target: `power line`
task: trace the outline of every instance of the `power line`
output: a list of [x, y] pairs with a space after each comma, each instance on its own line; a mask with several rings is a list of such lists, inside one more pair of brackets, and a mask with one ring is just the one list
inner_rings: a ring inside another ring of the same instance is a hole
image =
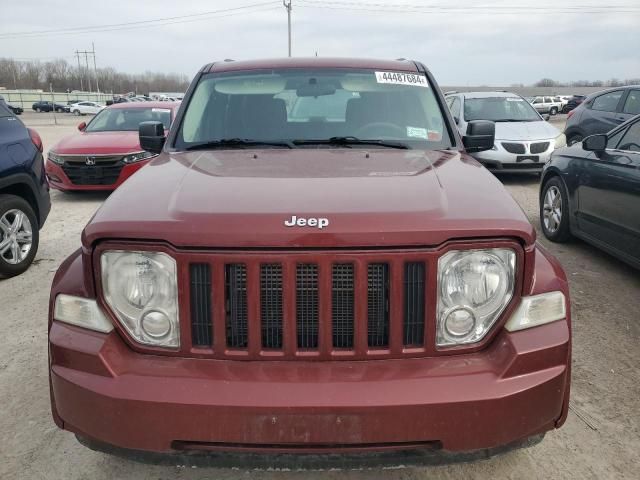
[[[29, 38], [43, 36], [78, 34], [131, 29], [145, 28], [197, 21], [208, 20], [200, 17], [212, 17], [228, 16], [246, 13], [250, 11], [268, 10], [278, 8], [273, 0], [236, 7], [215, 10], [193, 14], [129, 22], [88, 26], [84, 27], [76, 27], [46, 30], [0, 33], [0, 39], [13, 38]], [[270, 8], [265, 9], [268, 5]]]

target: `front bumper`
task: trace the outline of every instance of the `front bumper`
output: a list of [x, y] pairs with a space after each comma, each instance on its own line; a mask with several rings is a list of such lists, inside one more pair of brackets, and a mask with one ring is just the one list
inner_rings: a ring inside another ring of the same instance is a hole
[[226, 361], [154, 356], [132, 352], [114, 330], [108, 336], [53, 321], [50, 332], [50, 372], [53, 414], [58, 425], [79, 435], [120, 448], [169, 453], [190, 450], [217, 450], [284, 453], [347, 452], [432, 447], [452, 452], [463, 452], [502, 446], [553, 429], [564, 421], [569, 379], [570, 331], [566, 320], [515, 333], [502, 332], [487, 350], [466, 355], [417, 359], [321, 362], [281, 361]]
[[555, 141], [551, 140], [542, 140], [534, 142], [549, 142], [549, 146], [543, 153], [530, 153], [528, 145], [526, 148], [525, 153], [519, 154], [510, 153], [503, 148], [501, 142], [509, 142], [502, 140], [496, 140], [496, 145], [494, 150], [482, 151], [472, 156], [490, 170], [507, 173], [522, 172], [540, 172], [545, 164], [548, 162], [554, 150]]
[[108, 185], [82, 185], [73, 183], [65, 173], [62, 167], [59, 165], [47, 160], [45, 166], [48, 181], [52, 188], [63, 191], [113, 191], [118, 187], [126, 180], [149, 162], [149, 160], [141, 161], [123, 166], [121, 171], [115, 183]]

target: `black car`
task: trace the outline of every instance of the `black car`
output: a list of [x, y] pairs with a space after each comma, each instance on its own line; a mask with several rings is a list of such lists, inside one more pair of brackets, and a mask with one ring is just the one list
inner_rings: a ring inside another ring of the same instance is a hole
[[556, 242], [565, 242], [573, 235], [593, 244], [637, 268], [640, 268], [640, 114], [606, 134], [598, 134], [587, 137], [580, 143], [555, 151], [543, 171], [540, 194], [540, 214], [542, 231], [549, 240]]
[[567, 113], [573, 110], [579, 106], [584, 100], [587, 97], [584, 95], [572, 95], [562, 109], [562, 113]]
[[568, 145], [580, 142], [583, 138], [595, 134], [605, 133], [640, 113], [640, 86], [628, 86], [605, 90], [590, 95], [577, 107], [568, 114], [565, 130]]
[[8, 109], [4, 103], [0, 102], [0, 277], [10, 277], [23, 273], [32, 262], [36, 254], [39, 242], [39, 231], [44, 224], [50, 210], [49, 186], [46, 179], [42, 152], [44, 147], [38, 133], [28, 128]]
[[10, 111], [16, 115], [19, 115], [23, 113], [24, 111], [22, 107], [12, 104], [8, 103], [6, 105]]
[[[36, 102], [32, 105], [32, 109], [37, 112], [50, 112], [54, 109], [52, 102], [48, 101], [40, 101]], [[55, 111], [61, 113], [70, 111], [69, 105], [59, 103], [55, 103]]]

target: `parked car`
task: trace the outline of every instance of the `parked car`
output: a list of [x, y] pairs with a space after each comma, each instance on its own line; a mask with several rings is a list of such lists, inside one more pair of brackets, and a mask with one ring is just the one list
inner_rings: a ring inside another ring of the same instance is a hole
[[[37, 112], [49, 112], [53, 111], [54, 107], [53, 103], [49, 101], [39, 101], [32, 104], [32, 109]], [[69, 112], [69, 106], [64, 104], [59, 103], [55, 102], [55, 111], [60, 113]]]
[[608, 252], [635, 267], [640, 269], [640, 114], [606, 134], [595, 134], [570, 147], [560, 150], [552, 156], [550, 163], [546, 165], [541, 185], [540, 204], [540, 215], [543, 233], [552, 241], [564, 242], [574, 235]]
[[517, 445], [563, 425], [569, 408], [571, 331], [567, 280], [558, 262], [535, 242], [535, 231], [520, 207], [497, 179], [466, 153], [493, 148], [495, 124], [482, 120], [470, 122], [463, 138], [455, 128], [438, 85], [420, 62], [316, 58], [211, 63], [200, 70], [168, 135], [163, 122], [151, 121], [140, 124], [140, 146], [158, 157], [111, 194], [84, 229], [81, 248], [63, 263], [53, 280], [49, 321], [49, 361], [53, 416], [58, 426], [76, 433], [83, 443], [96, 449], [184, 455], [199, 450], [341, 453], [365, 450], [380, 452], [436, 446], [444, 451], [487, 454], [500, 447]]
[[567, 113], [574, 109], [583, 102], [586, 97], [585, 95], [573, 95], [568, 99], [566, 103], [562, 108], [562, 113]]
[[569, 112], [565, 128], [565, 134], [569, 145], [580, 142], [584, 138], [591, 135], [607, 132], [640, 113], [640, 86], [629, 86], [609, 89], [589, 95], [578, 107]]
[[446, 95], [446, 101], [451, 111], [456, 125], [461, 135], [465, 135], [470, 121], [487, 120], [496, 122], [495, 143], [493, 149], [473, 154], [474, 158], [491, 170], [502, 172], [540, 172], [554, 150], [566, 145], [564, 135], [556, 127], [549, 123], [523, 98], [513, 93], [505, 92], [466, 92]]
[[95, 102], [87, 101], [83, 101], [70, 106], [70, 112], [77, 116], [89, 114], [98, 114], [106, 106]]
[[17, 105], [5, 102], [6, 107], [15, 115], [20, 115], [24, 112], [23, 108]]
[[139, 145], [138, 136], [138, 126], [143, 121], [160, 121], [168, 130], [179, 104], [147, 102], [144, 103], [126, 103], [116, 104], [102, 110], [88, 123], [82, 122], [78, 127], [80, 132], [64, 138], [49, 150], [46, 165], [47, 176], [52, 187], [59, 190], [113, 190], [147, 163], [154, 155], [144, 151]]
[[535, 96], [531, 98], [530, 102], [536, 110], [540, 113], [546, 113], [551, 115], [555, 115], [561, 111], [562, 105], [560, 99], [552, 96]]
[[41, 138], [35, 130], [28, 128], [0, 101], [0, 277], [10, 277], [18, 275], [26, 271], [35, 258], [39, 243], [39, 231], [44, 224], [50, 210], [49, 188], [44, 173], [42, 152], [43, 148]]

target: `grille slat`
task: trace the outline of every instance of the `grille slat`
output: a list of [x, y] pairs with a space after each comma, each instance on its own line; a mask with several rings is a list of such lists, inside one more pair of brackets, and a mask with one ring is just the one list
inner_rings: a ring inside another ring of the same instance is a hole
[[406, 263], [404, 273], [404, 294], [405, 300], [404, 323], [404, 346], [422, 346], [424, 343], [424, 326], [425, 322], [424, 313], [425, 289], [425, 266], [423, 262]]
[[190, 288], [191, 311], [192, 345], [198, 347], [204, 347], [211, 346], [213, 342], [212, 333], [211, 296], [212, 291], [211, 276], [211, 270], [209, 264], [191, 264], [190, 267], [191, 290]]
[[226, 312], [227, 316], [226, 321], [226, 328], [227, 346], [233, 348], [246, 348], [248, 345], [248, 317], [247, 294], [247, 269], [245, 264], [227, 264], [225, 267], [225, 286]]
[[333, 348], [352, 348], [354, 343], [354, 264], [334, 264], [332, 271], [332, 326]]
[[261, 316], [262, 344], [263, 348], [280, 349], [283, 347], [283, 290], [282, 267], [280, 264], [263, 264], [261, 267]]
[[318, 278], [318, 266], [315, 264], [298, 264], [296, 270], [296, 308], [297, 342], [298, 348], [314, 349], [318, 347], [319, 325], [319, 301]]
[[389, 265], [385, 263], [368, 264], [368, 345], [371, 347], [383, 347], [388, 346], [389, 342]]
[[532, 143], [530, 146], [530, 153], [534, 154], [538, 154], [543, 153], [549, 148], [550, 144], [550, 142], [541, 142], [537, 143]]

